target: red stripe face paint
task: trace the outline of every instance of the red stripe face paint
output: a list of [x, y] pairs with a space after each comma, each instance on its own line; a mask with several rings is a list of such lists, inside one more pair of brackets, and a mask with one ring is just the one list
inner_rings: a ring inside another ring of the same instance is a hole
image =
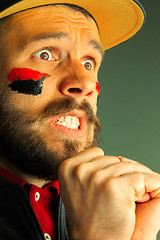
[[20, 93], [32, 95], [38, 95], [42, 93], [42, 88], [43, 82], [46, 78], [50, 76], [49, 74], [45, 73], [41, 73], [38, 71], [26, 68], [15, 68], [11, 70], [11, 71], [8, 75], [8, 80], [12, 83], [8, 86], [10, 87], [12, 91], [16, 91]]
[[100, 95], [100, 86], [98, 82], [96, 82], [96, 89], [99, 95]]

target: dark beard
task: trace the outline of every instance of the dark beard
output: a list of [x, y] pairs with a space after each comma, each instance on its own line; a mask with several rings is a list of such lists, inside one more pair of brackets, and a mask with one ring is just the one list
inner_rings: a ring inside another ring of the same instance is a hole
[[57, 100], [48, 105], [41, 114], [41, 115], [36, 118], [31, 118], [24, 112], [15, 110], [8, 101], [7, 93], [0, 91], [0, 136], [0, 158], [4, 165], [9, 166], [13, 166], [24, 174], [30, 175], [37, 178], [51, 181], [57, 179], [58, 168], [63, 161], [75, 155], [79, 152], [80, 142], [72, 139], [62, 140], [64, 147], [60, 151], [54, 150], [54, 146], [52, 150], [47, 149], [46, 144], [39, 132], [32, 129], [33, 124], [38, 121], [43, 121], [52, 116], [52, 117], [59, 114], [69, 112], [75, 109], [80, 109], [86, 112], [88, 117], [88, 124], [94, 124], [94, 138], [92, 142], [88, 140], [84, 149], [95, 146], [99, 146], [99, 137], [100, 125], [97, 118], [94, 114], [90, 104], [85, 101], [80, 105], [76, 104], [75, 100], [70, 98], [65, 99]]

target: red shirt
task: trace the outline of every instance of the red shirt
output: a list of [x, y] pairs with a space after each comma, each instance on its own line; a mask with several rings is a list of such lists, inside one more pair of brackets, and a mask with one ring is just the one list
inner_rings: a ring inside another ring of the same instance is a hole
[[47, 185], [43, 188], [40, 188], [34, 185], [29, 185], [27, 181], [24, 180], [10, 172], [2, 168], [0, 168], [0, 175], [6, 179], [12, 184], [20, 184], [28, 194], [30, 201], [31, 204], [39, 222], [41, 226], [44, 236], [46, 240], [54, 240], [55, 238], [55, 233], [57, 218], [57, 198], [59, 194], [59, 183], [58, 181], [54, 181]]

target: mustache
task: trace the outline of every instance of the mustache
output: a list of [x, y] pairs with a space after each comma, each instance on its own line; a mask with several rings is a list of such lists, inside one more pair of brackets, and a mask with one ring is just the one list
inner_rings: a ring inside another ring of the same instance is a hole
[[87, 116], [88, 122], [91, 123], [96, 124], [100, 130], [101, 127], [97, 117], [93, 110], [91, 105], [85, 100], [83, 100], [83, 102], [79, 104], [78, 104], [74, 98], [67, 98], [65, 99], [58, 99], [52, 102], [48, 105], [46, 107], [43, 111], [40, 116], [40, 118], [48, 118], [61, 114], [66, 114], [74, 110], [81, 110], [85, 112]]

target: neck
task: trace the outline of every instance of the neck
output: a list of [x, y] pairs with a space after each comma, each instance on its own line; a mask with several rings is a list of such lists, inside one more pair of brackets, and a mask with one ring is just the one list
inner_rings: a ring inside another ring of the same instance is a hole
[[9, 165], [8, 163], [6, 164], [5, 165], [4, 161], [0, 161], [0, 167], [1, 167], [19, 177], [25, 180], [30, 184], [35, 185], [40, 188], [41, 188], [48, 184], [49, 183], [51, 182], [49, 181], [45, 181], [47, 180], [37, 178], [30, 175], [25, 174], [23, 173], [18, 169], [14, 166]]

